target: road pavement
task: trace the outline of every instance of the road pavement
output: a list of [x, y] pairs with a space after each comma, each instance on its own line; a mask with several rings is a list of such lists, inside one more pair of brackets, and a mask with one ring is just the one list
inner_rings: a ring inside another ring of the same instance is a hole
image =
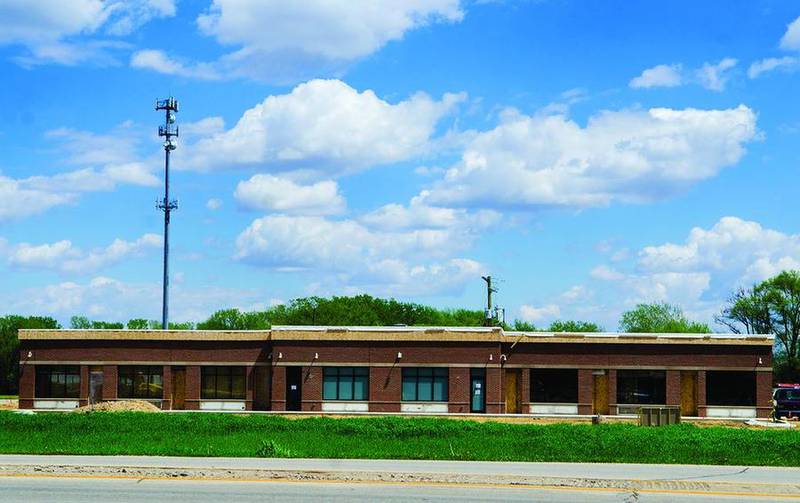
[[223, 499], [235, 502], [262, 499], [286, 501], [419, 501], [516, 501], [591, 502], [732, 501], [800, 501], [800, 469], [732, 466], [540, 463], [374, 460], [141, 457], [137, 456], [48, 456], [0, 455], [0, 501], [140, 501], [146, 499], [203, 502]]

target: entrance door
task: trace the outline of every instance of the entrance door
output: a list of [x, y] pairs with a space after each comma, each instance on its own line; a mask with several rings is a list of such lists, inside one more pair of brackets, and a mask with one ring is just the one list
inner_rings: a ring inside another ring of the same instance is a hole
[[605, 415], [609, 414], [608, 389], [608, 375], [606, 371], [601, 374], [594, 374], [593, 412], [595, 414]]
[[697, 387], [697, 375], [696, 371], [681, 371], [681, 416], [697, 416], [697, 395], [696, 391]]
[[471, 384], [470, 389], [471, 389], [470, 412], [475, 413], [481, 413], [485, 412], [485, 369], [471, 369], [470, 373], [471, 375]]
[[102, 367], [90, 367], [90, 373], [89, 392], [88, 401], [91, 405], [102, 401], [103, 375]]
[[286, 367], [286, 411], [301, 411], [302, 381], [302, 367]]
[[505, 375], [505, 395], [506, 413], [516, 414], [521, 412], [520, 408], [519, 391], [519, 372], [516, 370], [506, 370]]
[[185, 410], [185, 391], [186, 371], [184, 367], [173, 367], [171, 370], [172, 377], [171, 398], [171, 405], [173, 410]]

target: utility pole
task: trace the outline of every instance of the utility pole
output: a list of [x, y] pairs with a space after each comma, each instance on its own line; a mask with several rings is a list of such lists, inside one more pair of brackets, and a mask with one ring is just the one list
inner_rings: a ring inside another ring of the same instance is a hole
[[163, 200], [157, 200], [156, 207], [164, 212], [164, 243], [163, 262], [162, 329], [167, 331], [169, 324], [169, 228], [171, 211], [178, 209], [178, 200], [169, 200], [169, 171], [170, 151], [177, 149], [173, 139], [179, 136], [178, 125], [174, 126], [179, 106], [176, 99], [170, 97], [164, 100], [156, 100], [155, 111], [165, 110], [165, 124], [158, 129], [159, 137], [164, 137], [165, 163], [165, 188]]
[[492, 286], [492, 276], [482, 276], [482, 279], [486, 282], [487, 286], [487, 305], [485, 315], [485, 326], [493, 326], [492, 307], [492, 293], [499, 291]]

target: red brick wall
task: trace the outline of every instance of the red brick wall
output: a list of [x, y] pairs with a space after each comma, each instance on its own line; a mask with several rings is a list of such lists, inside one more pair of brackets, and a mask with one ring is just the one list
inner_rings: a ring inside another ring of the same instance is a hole
[[199, 410], [201, 391], [201, 366], [186, 366], [185, 400], [185, 410]]
[[35, 379], [36, 369], [35, 365], [23, 364], [20, 367], [19, 390], [19, 407], [23, 409], [33, 408], [33, 400], [35, 396]]
[[370, 401], [369, 408], [370, 412], [399, 412], [401, 400], [402, 372], [399, 366], [391, 367], [374, 367], [370, 368], [369, 384], [370, 389], [369, 394]]
[[773, 377], [771, 373], [761, 372], [756, 372], [756, 394], [757, 416], [763, 418], [769, 417], [772, 409], [772, 383]]
[[172, 391], [172, 370], [171, 366], [163, 366], [162, 375], [163, 388], [162, 399], [162, 408], [165, 410], [170, 410], [172, 407], [171, 399]]
[[520, 391], [520, 395], [519, 399], [521, 403], [521, 413], [525, 414], [530, 412], [531, 395], [530, 380], [531, 370], [526, 368], [521, 370], [519, 378], [520, 382], [519, 387]]
[[698, 414], [701, 417], [705, 417], [707, 414], [707, 402], [706, 379], [706, 371], [697, 371], [697, 387], [696, 394], [697, 392]]
[[486, 413], [505, 413], [504, 379], [504, 369], [498, 366], [486, 368]]
[[464, 367], [454, 367], [449, 369], [448, 394], [448, 411], [452, 413], [470, 413], [470, 408], [471, 391], [470, 386], [470, 368]]
[[681, 376], [680, 371], [672, 370], [666, 370], [666, 405], [675, 405], [680, 406], [681, 402]]
[[578, 413], [588, 415], [593, 413], [592, 408], [594, 388], [594, 377], [591, 369], [578, 369]]
[[607, 371], [608, 373], [608, 392], [609, 414], [616, 415], [617, 395], [617, 371], [613, 369]]
[[286, 367], [280, 366], [272, 366], [271, 393], [271, 405], [270, 409], [276, 411], [286, 411], [286, 388]]
[[302, 396], [302, 410], [307, 411], [321, 411], [323, 376], [323, 371], [320, 366], [314, 365], [315, 366], [303, 367], [302, 372], [302, 386], [301, 390]]
[[115, 400], [117, 397], [117, 382], [118, 380], [117, 365], [105, 365], [103, 368], [103, 379], [102, 400]]

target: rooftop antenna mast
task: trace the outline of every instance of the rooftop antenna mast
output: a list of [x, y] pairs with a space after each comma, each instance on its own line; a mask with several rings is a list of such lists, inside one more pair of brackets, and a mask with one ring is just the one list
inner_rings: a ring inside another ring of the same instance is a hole
[[175, 123], [179, 105], [175, 98], [171, 97], [163, 100], [156, 100], [155, 111], [165, 110], [165, 124], [159, 127], [158, 133], [160, 137], [164, 137], [165, 163], [165, 184], [164, 199], [156, 201], [156, 208], [164, 212], [164, 243], [163, 264], [162, 329], [167, 330], [169, 323], [169, 229], [171, 211], [178, 209], [178, 200], [169, 200], [169, 164], [171, 151], [176, 149], [176, 144], [172, 141], [179, 136], [179, 129]]

